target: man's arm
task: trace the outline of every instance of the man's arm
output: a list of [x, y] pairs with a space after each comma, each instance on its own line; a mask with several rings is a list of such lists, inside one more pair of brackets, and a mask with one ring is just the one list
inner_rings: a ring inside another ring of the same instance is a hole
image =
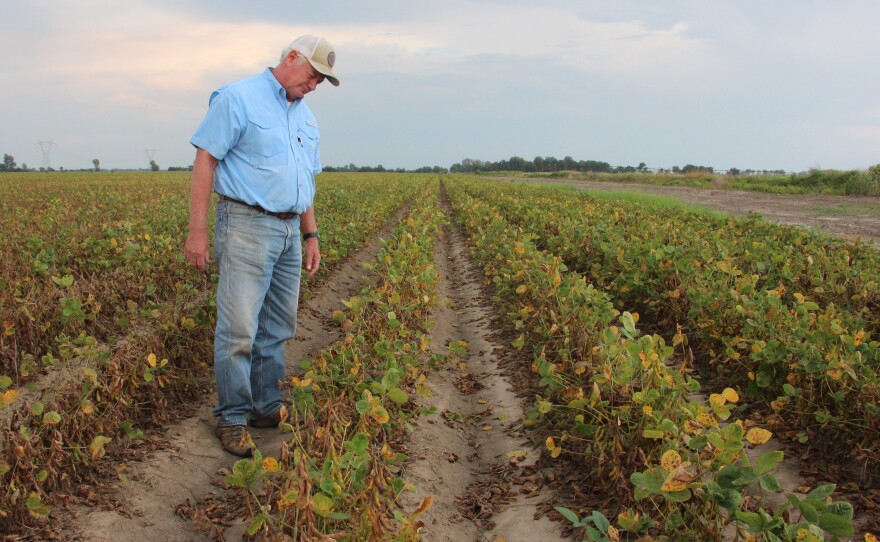
[[202, 148], [198, 148], [193, 169], [190, 193], [190, 207], [189, 230], [184, 249], [185, 257], [188, 262], [203, 271], [209, 262], [209, 243], [207, 229], [207, 218], [213, 186], [214, 173], [218, 160]]
[[[302, 265], [307, 271], [310, 276], [314, 275], [319, 268], [321, 259], [319, 247], [318, 238], [312, 237], [304, 241], [304, 252]], [[300, 216], [300, 229], [302, 233], [318, 232], [314, 211], [314, 205]]]

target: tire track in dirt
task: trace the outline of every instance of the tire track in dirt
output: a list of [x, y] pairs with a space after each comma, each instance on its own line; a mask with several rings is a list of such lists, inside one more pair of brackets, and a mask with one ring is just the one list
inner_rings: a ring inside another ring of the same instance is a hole
[[[174, 542], [207, 542], [215, 539], [209, 534], [197, 531], [194, 522], [175, 513], [179, 506], [196, 504], [207, 498], [219, 502], [228, 495], [219, 483], [238, 458], [223, 451], [214, 433], [216, 420], [211, 413], [214, 397], [213, 393], [197, 406], [195, 415], [169, 426], [165, 437], [169, 444], [141, 462], [128, 464], [124, 472], [129, 481], [113, 483], [110, 499], [104, 499], [105, 509], [79, 507], [71, 511], [70, 517], [64, 519], [63, 539], [90, 542], [106, 542], [123, 540]], [[302, 299], [298, 313], [296, 338], [286, 345], [287, 374], [296, 374], [300, 362], [343, 338], [343, 333], [331, 317], [333, 310], [344, 308], [341, 301], [358, 294], [364, 282], [363, 265], [375, 259], [381, 247], [380, 238], [389, 238], [394, 227], [407, 214], [404, 207], [376, 233], [369, 244], [346, 260], [340, 268], [313, 286], [307, 299]], [[257, 446], [266, 455], [277, 456], [281, 444], [287, 437], [275, 429], [260, 429], [248, 428]], [[242, 521], [233, 523], [222, 535], [228, 540], [239, 540], [247, 527]]]
[[541, 476], [533, 470], [540, 451], [534, 450], [521, 433], [522, 406], [498, 361], [503, 356], [510, 356], [509, 349], [500, 342], [501, 331], [494, 327], [493, 309], [483, 296], [481, 274], [469, 260], [462, 236], [455, 230], [445, 229], [438, 240], [435, 259], [440, 276], [438, 289], [439, 305], [432, 316], [432, 352], [447, 355], [447, 344], [457, 341], [467, 342], [467, 355], [454, 357], [450, 365], [433, 371], [427, 381], [433, 393], [421, 406], [437, 408], [437, 414], [419, 417], [407, 445], [410, 456], [403, 477], [415, 490], [402, 496], [404, 511], [413, 511], [426, 496], [433, 496], [433, 504], [420, 518], [425, 524], [424, 539], [430, 541], [499, 541], [512, 542], [564, 540], [560, 527], [544, 517], [535, 519], [539, 503], [552, 499], [549, 491], [541, 487]]

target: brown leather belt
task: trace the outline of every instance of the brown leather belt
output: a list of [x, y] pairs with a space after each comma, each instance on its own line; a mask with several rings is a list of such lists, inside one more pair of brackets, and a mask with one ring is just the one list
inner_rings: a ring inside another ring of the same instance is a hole
[[249, 204], [244, 202], [221, 194], [220, 199], [248, 207], [270, 216], [276, 217], [283, 220], [288, 220], [297, 217], [298, 213], [288, 212], [275, 212], [267, 210], [258, 205]]

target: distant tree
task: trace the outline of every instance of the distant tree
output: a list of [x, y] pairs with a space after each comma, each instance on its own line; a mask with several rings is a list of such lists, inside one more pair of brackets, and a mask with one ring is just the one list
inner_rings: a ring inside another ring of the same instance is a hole
[[638, 173], [639, 172], [643, 172], [646, 168], [646, 163], [642, 162], [640, 162], [637, 168]]
[[97, 171], [95, 172], [100, 171], [100, 163], [99, 159], [96, 158], [92, 160], [93, 166], [94, 164], [94, 170]]
[[728, 175], [733, 176], [737, 176], [741, 173], [739, 169], [734, 167], [733, 167], [728, 170]]
[[151, 160], [150, 163], [150, 167], [151, 171], [159, 171], [160, 167], [158, 165], [155, 161], [156, 160]]
[[17, 165], [13, 156], [8, 154], [4, 154], [2, 166], [2, 169], [8, 171], [12, 171], [16, 170]]
[[23, 163], [22, 166], [22, 170], [24, 171], [28, 171], [28, 167], [26, 163]]

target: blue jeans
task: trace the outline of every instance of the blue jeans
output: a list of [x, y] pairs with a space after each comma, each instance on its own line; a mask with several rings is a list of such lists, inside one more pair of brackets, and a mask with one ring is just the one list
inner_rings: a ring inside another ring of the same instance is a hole
[[254, 419], [275, 414], [282, 406], [282, 392], [277, 383], [285, 379], [285, 343], [295, 334], [301, 272], [302, 250], [299, 232], [299, 217], [283, 220], [233, 202], [219, 201], [216, 207], [215, 252], [219, 273], [217, 292], [217, 322], [214, 347], [214, 364], [218, 402], [212, 413], [219, 418], [219, 426], [245, 425], [248, 417]]

